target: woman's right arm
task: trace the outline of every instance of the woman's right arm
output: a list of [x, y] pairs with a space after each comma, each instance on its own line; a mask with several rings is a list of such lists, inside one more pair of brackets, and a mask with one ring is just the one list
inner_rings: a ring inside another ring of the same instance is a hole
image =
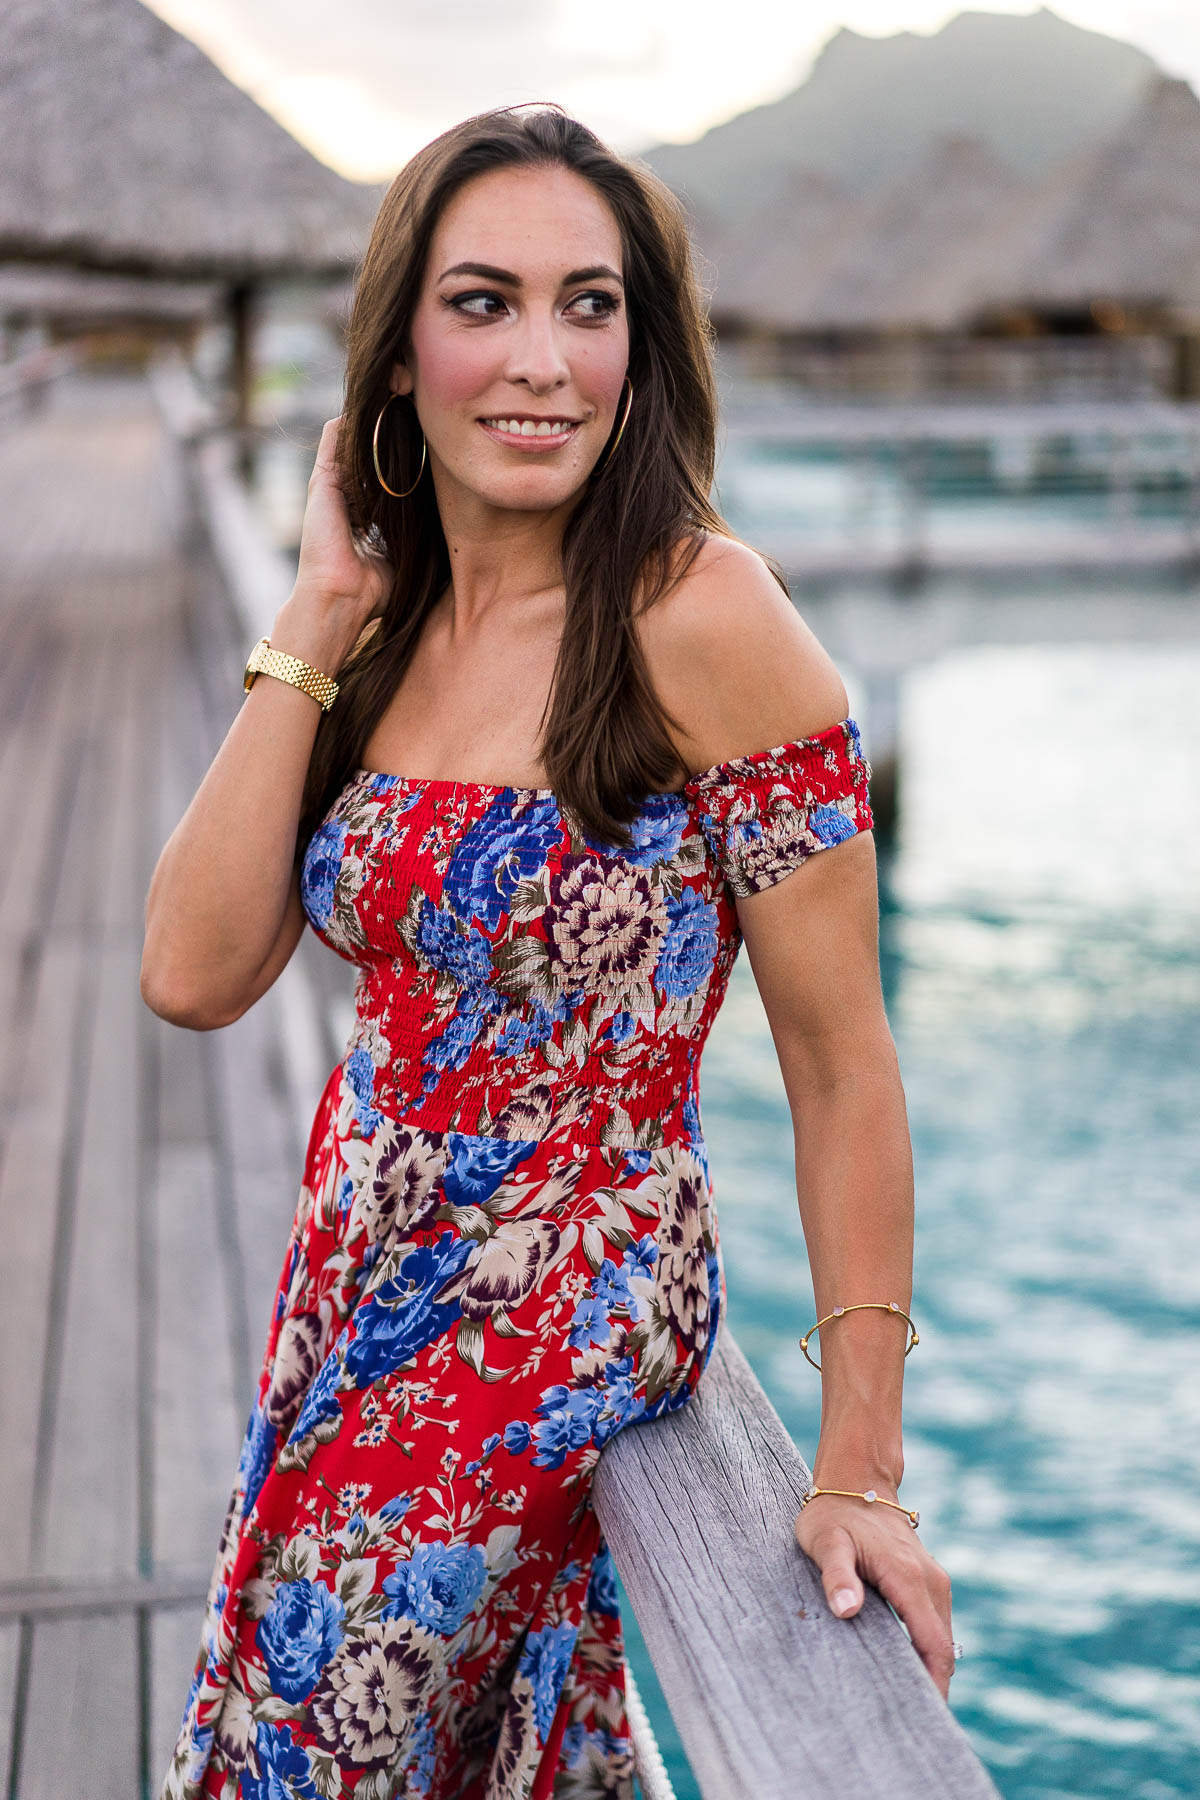
[[[304, 787], [321, 710], [312, 697], [285, 682], [262, 675], [252, 685], [199, 787], [158, 858], [147, 894], [140, 991], [148, 1007], [171, 1022], [197, 1029], [217, 1028], [239, 1017], [274, 981], [295, 950], [305, 924], [294, 854]], [[296, 586], [277, 613], [269, 635], [272, 645], [335, 677], [369, 619], [381, 612], [390, 588], [391, 571], [383, 560], [354, 546], [338, 481], [336, 459], [338, 419], [324, 427], [308, 489]]]

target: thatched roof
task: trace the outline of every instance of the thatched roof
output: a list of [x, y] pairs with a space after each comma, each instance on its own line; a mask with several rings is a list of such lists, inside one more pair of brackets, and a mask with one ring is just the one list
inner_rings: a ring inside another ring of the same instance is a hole
[[220, 283], [180, 282], [23, 263], [0, 264], [0, 318], [11, 320], [22, 317], [79, 329], [98, 321], [192, 323], [218, 314], [225, 293]]
[[719, 268], [712, 310], [717, 321], [788, 331], [955, 330], [1003, 309], [1084, 310], [1099, 299], [1132, 308], [1157, 308], [1180, 317], [1200, 313], [1200, 100], [1185, 81], [1160, 76], [1150, 85], [1143, 103], [1110, 141], [1062, 162], [1038, 183], [1025, 185], [978, 141], [961, 135], [942, 138], [921, 164], [881, 196], [862, 201], [817, 174], [794, 184], [786, 201], [703, 245]]
[[922, 163], [869, 208], [807, 300], [807, 315], [819, 324], [870, 330], [896, 324], [934, 324], [925, 289], [933, 273], [959, 257], [963, 245], [994, 210], [1008, 203], [1020, 184], [979, 141], [956, 133], [935, 143]]
[[953, 267], [981, 221], [1007, 205], [1020, 190], [1019, 181], [978, 141], [955, 133], [936, 142], [921, 163], [883, 194], [860, 201], [815, 175], [805, 188], [793, 188], [793, 204], [779, 209], [771, 230], [763, 219], [752, 222], [738, 240], [719, 253], [722, 272], [712, 307], [718, 321], [733, 316], [779, 330], [866, 330], [946, 323], [947, 299], [933, 291], [940, 272]]
[[1099, 297], [1130, 305], [1195, 307], [1200, 301], [1200, 289], [1195, 284], [1197, 259], [1200, 255], [1200, 100], [1185, 80], [1163, 77], [1153, 84], [1142, 107], [1100, 152], [1088, 162], [1052, 236], [1017, 269], [1010, 269], [1005, 297], [1039, 306], [1082, 306]]
[[821, 171], [813, 169], [794, 174], [782, 196], [764, 212], [753, 213], [736, 228], [697, 218], [696, 234], [712, 267], [712, 312], [718, 321], [742, 320], [784, 330], [798, 317], [807, 317], [806, 299], [858, 222], [864, 208], [862, 201]]
[[190, 42], [136, 0], [0, 0], [0, 257], [60, 262], [127, 273], [234, 279], [263, 275], [334, 272], [352, 265], [361, 254], [385, 187], [348, 181], [314, 157]]

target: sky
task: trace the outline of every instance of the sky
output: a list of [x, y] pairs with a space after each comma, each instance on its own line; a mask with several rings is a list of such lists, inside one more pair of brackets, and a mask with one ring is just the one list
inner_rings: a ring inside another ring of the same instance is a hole
[[[370, 180], [389, 179], [410, 155], [448, 126], [476, 111], [524, 100], [558, 100], [623, 153], [634, 154], [662, 141], [685, 142], [749, 107], [778, 98], [803, 81], [821, 47], [841, 25], [871, 36], [935, 32], [961, 10], [1027, 14], [1038, 9], [1026, 0], [998, 0], [970, 9], [936, 0], [657, 0], [394, 0], [173, 0], [150, 0], [154, 11], [194, 40], [233, 78], [315, 152], [347, 175]], [[1134, 43], [1200, 90], [1200, 0], [1061, 0], [1051, 9], [1077, 25]]]

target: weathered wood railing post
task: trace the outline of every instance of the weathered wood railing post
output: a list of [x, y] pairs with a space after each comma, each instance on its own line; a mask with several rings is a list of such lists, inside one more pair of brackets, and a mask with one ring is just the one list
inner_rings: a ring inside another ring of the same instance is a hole
[[792, 1528], [811, 1475], [731, 1335], [722, 1327], [710, 1363], [686, 1406], [615, 1434], [597, 1468], [592, 1500], [705, 1800], [946, 1800], [996, 1800], [997, 1790], [921, 1661], [897, 1615], [868, 1583], [863, 1607], [852, 1620], [837, 1619], [829, 1609], [816, 1565], [800, 1550]]

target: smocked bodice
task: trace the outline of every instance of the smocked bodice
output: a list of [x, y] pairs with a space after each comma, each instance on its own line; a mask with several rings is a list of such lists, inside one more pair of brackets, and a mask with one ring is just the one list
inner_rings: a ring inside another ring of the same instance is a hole
[[632, 824], [628, 851], [593, 840], [560, 809], [553, 791], [355, 771], [307, 845], [300, 888], [307, 917], [322, 941], [358, 966], [355, 1021], [344, 1063], [365, 1133], [383, 1114], [422, 1125], [512, 1140], [562, 1135], [565, 1145], [598, 1144], [644, 1152], [662, 1144], [702, 1141], [698, 1097], [700, 1055], [742, 940], [735, 900], [778, 881], [810, 855], [872, 825], [865, 760], [855, 720], [849, 718], [809, 738], [728, 760], [691, 778], [681, 792], [648, 795]]

